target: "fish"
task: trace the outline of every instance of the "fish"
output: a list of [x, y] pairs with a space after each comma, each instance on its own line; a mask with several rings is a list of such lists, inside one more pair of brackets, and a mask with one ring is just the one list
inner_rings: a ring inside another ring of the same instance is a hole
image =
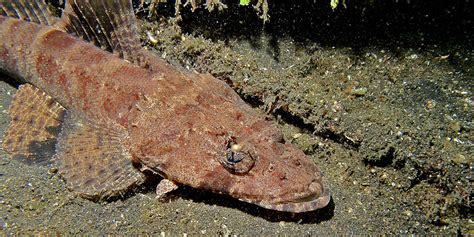
[[181, 68], [170, 64], [142, 46], [138, 36], [138, 27], [131, 0], [81, 0], [67, 1], [61, 17], [52, 16], [44, 2], [39, 0], [1, 0], [0, 5], [0, 71], [22, 82], [8, 111], [10, 122], [2, 141], [2, 149], [12, 157], [33, 164], [50, 164], [57, 168], [70, 191], [90, 200], [100, 200], [123, 195], [152, 177], [162, 177], [157, 186], [157, 193], [161, 196], [182, 185], [224, 195], [274, 211], [294, 213], [309, 212], [326, 207], [332, 197], [328, 181], [319, 168], [298, 148], [285, 140], [276, 123], [244, 102], [230, 86], [211, 75]]

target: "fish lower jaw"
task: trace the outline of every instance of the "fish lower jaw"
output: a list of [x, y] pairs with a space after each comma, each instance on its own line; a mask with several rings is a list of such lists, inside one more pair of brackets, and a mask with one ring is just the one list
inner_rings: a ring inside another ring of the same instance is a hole
[[295, 213], [300, 213], [314, 211], [326, 207], [330, 201], [331, 197], [329, 186], [327, 180], [323, 177], [321, 185], [322, 185], [322, 191], [320, 195], [311, 195], [284, 202], [279, 202], [273, 203], [262, 201], [249, 200], [243, 199], [239, 200], [250, 203], [257, 205], [266, 209], [284, 212]]

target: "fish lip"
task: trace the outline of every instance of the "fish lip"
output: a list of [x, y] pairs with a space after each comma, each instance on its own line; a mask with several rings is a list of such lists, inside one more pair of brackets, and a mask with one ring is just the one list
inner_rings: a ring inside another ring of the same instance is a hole
[[296, 201], [292, 201], [276, 203], [272, 203], [260, 201], [240, 199], [243, 201], [251, 203], [270, 210], [285, 212], [294, 213], [298, 213], [309, 212], [321, 209], [327, 206], [331, 199], [331, 193], [330, 189], [329, 184], [325, 176], [321, 173], [321, 180], [322, 190], [323, 190], [321, 194], [313, 199], [307, 200], [308, 197], [299, 199], [306, 199], [301, 202]]

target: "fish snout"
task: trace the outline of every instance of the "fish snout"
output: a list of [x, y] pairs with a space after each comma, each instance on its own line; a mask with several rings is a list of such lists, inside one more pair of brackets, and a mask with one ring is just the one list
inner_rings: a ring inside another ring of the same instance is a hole
[[254, 173], [258, 172], [256, 182], [263, 181], [259, 186], [262, 191], [262, 200], [253, 200], [242, 198], [241, 200], [255, 204], [264, 208], [279, 211], [297, 213], [313, 211], [325, 207], [329, 202], [331, 197], [330, 188], [327, 179], [316, 165], [300, 150], [291, 144], [277, 142], [271, 145], [271, 149], [265, 150], [259, 150], [257, 162], [254, 169]]
[[320, 175], [321, 179], [315, 180], [309, 185], [308, 191], [308, 195], [290, 201], [284, 202], [269, 203], [261, 202], [255, 202], [254, 204], [258, 205], [267, 209], [285, 212], [298, 213], [314, 211], [323, 208], [327, 206], [331, 199], [331, 195], [329, 185], [327, 179], [319, 173], [314, 175], [319, 177]]

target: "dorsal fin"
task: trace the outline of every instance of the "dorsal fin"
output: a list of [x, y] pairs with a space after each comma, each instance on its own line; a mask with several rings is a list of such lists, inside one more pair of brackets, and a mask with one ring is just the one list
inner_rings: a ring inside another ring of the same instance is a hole
[[46, 4], [40, 0], [0, 0], [0, 15], [4, 15], [7, 16], [21, 19], [27, 21], [38, 23], [38, 24], [53, 25], [59, 19], [51, 15]]
[[66, 30], [69, 33], [73, 34], [93, 44], [139, 66], [146, 67], [145, 57], [141, 53], [141, 44], [139, 39], [137, 26], [131, 0], [72, 0], [67, 2], [61, 21], [56, 25]]

